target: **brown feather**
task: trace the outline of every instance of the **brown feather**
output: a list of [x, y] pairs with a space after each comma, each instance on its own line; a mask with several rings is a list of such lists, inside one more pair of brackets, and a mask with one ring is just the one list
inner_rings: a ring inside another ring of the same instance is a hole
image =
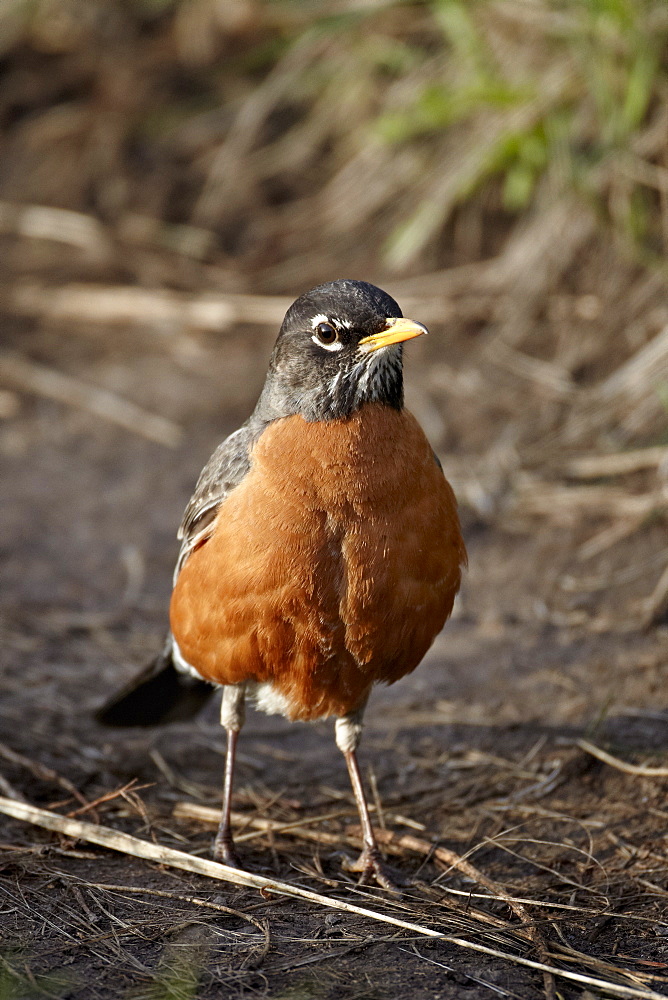
[[392, 683], [416, 667], [450, 614], [466, 559], [454, 495], [436, 462], [422, 430], [409, 412], [369, 403], [347, 420], [306, 422], [300, 415], [277, 420], [266, 429], [252, 450], [250, 471], [222, 503], [210, 536], [188, 558], [176, 582], [171, 603], [171, 628], [183, 656], [203, 677], [216, 683], [269, 682], [287, 701], [289, 718], [306, 719], [347, 714], [363, 704], [374, 682]]

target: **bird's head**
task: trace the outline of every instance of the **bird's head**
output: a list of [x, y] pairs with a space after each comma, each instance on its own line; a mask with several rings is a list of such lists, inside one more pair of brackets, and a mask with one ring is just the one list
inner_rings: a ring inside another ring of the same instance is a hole
[[366, 282], [344, 279], [317, 286], [297, 299], [287, 311], [273, 352], [265, 385], [258, 408], [265, 420], [299, 413], [308, 421], [346, 418], [366, 403], [375, 402], [401, 409], [403, 400], [402, 342], [427, 333], [425, 326], [404, 318], [396, 301], [379, 288]]

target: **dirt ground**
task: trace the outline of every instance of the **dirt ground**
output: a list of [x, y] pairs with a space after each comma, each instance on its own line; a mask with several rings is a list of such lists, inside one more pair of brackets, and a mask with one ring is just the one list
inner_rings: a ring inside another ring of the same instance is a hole
[[[269, 835], [256, 830], [240, 846], [250, 869], [413, 921], [507, 954], [503, 959], [345, 914], [226, 885], [72, 842], [13, 820], [0, 822], [0, 999], [45, 996], [74, 998], [252, 997], [374, 1000], [542, 996], [542, 974], [511, 959], [542, 961], [601, 981], [668, 995], [668, 936], [665, 777], [625, 772], [592, 756], [591, 744], [630, 764], [661, 766], [668, 750], [666, 699], [668, 628], [628, 626], [620, 608], [651, 589], [657, 552], [665, 551], [665, 527], [658, 517], [615, 549], [615, 572], [631, 564], [651, 567], [626, 583], [556, 600], [557, 583], [579, 569], [575, 554], [587, 530], [540, 518], [521, 530], [510, 520], [481, 514], [467, 501], [461, 507], [471, 563], [455, 615], [414, 676], [372, 697], [361, 757], [386, 827], [427, 843], [421, 851], [398, 845], [387, 860], [409, 883], [400, 901], [375, 888], [358, 888], [341, 863], [354, 855], [355, 810], [330, 723], [298, 726], [252, 713], [242, 736], [235, 807], [247, 815], [303, 824], [292, 833]], [[174, 422], [185, 432], [174, 449], [39, 395], [4, 388], [0, 425], [2, 698], [0, 705], [0, 771], [7, 790], [60, 813], [79, 808], [70, 786], [89, 802], [136, 781], [136, 786], [96, 807], [101, 823], [206, 856], [212, 828], [172, 815], [176, 802], [219, 803], [224, 744], [212, 702], [197, 722], [144, 731], [106, 731], [93, 721], [93, 709], [161, 647], [178, 524], [198, 471], [218, 441], [244, 420], [260, 387], [276, 328], [245, 326], [225, 334], [174, 335], [150, 328], [77, 328], [6, 317], [2, 347], [114, 392]], [[437, 439], [445, 468], [457, 482], [467, 461], [462, 435], [452, 434], [422, 392], [439, 360], [463, 368], [471, 339], [448, 340], [448, 327], [436, 324], [430, 345], [408, 353], [408, 397]], [[514, 912], [427, 850], [438, 843], [462, 854], [508, 893], [524, 902], [546, 945], [543, 956]], [[616, 995], [602, 987], [558, 979], [561, 997]], [[493, 433], [499, 417], [489, 399], [480, 399], [477, 439]], [[299, 829], [340, 835], [340, 846], [305, 838]]]

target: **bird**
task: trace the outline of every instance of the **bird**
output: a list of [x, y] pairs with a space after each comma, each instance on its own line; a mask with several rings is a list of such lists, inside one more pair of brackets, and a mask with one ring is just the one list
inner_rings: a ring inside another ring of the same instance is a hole
[[415, 669], [450, 615], [467, 559], [454, 493], [418, 421], [404, 406], [403, 345], [428, 332], [425, 326], [404, 317], [395, 299], [366, 281], [340, 279], [319, 285], [297, 298], [285, 314], [256, 407], [246, 422], [220, 444], [202, 471], [182, 519], [170, 611], [170, 631], [164, 649], [154, 662], [101, 708], [96, 717], [108, 726], [147, 725], [193, 716], [216, 687], [223, 688], [220, 720], [227, 738], [221, 819], [212, 849], [216, 861], [241, 868], [232, 833], [231, 809], [235, 755], [248, 699], [265, 712], [305, 721], [334, 717], [335, 742], [345, 759], [363, 831], [363, 851], [353, 867], [363, 884], [373, 880], [389, 890], [395, 885], [384, 865], [372, 826], [357, 756], [366, 705], [374, 684], [392, 684]]

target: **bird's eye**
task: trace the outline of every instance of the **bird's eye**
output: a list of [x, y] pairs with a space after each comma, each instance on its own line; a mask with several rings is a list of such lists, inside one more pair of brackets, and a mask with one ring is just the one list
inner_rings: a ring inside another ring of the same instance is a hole
[[334, 344], [338, 338], [338, 334], [335, 328], [330, 323], [324, 322], [319, 322], [315, 331], [318, 339], [323, 345], [328, 346]]

